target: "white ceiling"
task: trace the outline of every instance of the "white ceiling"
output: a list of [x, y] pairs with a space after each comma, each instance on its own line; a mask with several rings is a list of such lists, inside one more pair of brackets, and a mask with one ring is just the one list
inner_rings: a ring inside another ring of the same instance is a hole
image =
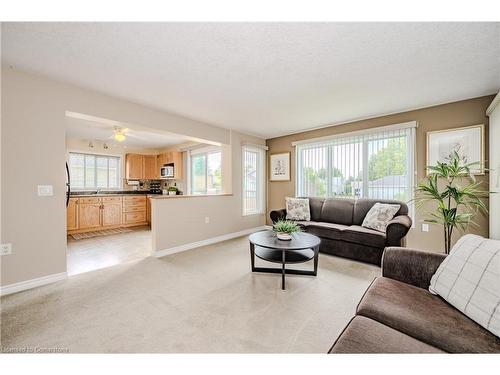
[[190, 140], [187, 137], [155, 131], [150, 131], [142, 129], [136, 129], [129, 127], [118, 127], [125, 130], [126, 138], [123, 142], [117, 142], [113, 139], [116, 125], [109, 124], [104, 122], [92, 121], [70, 117], [66, 117], [66, 136], [69, 138], [88, 141], [98, 141], [111, 144], [118, 144], [126, 148], [159, 149], [184, 143]]
[[500, 23], [8, 23], [4, 23], [2, 34], [2, 57], [6, 63], [63, 80], [217, 125], [259, 135], [266, 138], [307, 129], [495, 93], [500, 89]]

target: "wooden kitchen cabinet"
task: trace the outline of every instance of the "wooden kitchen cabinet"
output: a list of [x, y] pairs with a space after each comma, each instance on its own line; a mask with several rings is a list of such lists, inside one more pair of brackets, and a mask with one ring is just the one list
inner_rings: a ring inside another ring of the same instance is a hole
[[177, 179], [182, 179], [183, 173], [183, 157], [182, 152], [178, 151], [173, 151], [164, 153], [158, 155], [157, 162], [157, 169], [159, 174], [160, 167], [166, 164], [174, 164], [174, 179], [179, 180]]
[[148, 212], [147, 205], [148, 199], [146, 195], [120, 195], [116, 196], [86, 196], [70, 198], [67, 210], [67, 230], [68, 234], [88, 232], [102, 229], [106, 229], [144, 225], [148, 224], [147, 213]]
[[158, 177], [159, 172], [157, 169], [157, 156], [155, 155], [143, 155], [143, 179], [149, 180], [152, 179], [157, 179]]
[[68, 231], [73, 230], [75, 230], [79, 228], [78, 223], [78, 198], [70, 198], [69, 201], [67, 209], [67, 229]]
[[97, 203], [85, 203], [84, 199], [85, 198], [81, 198], [78, 207], [78, 216], [79, 230], [89, 229], [93, 229], [97, 228], [101, 226], [101, 204], [99, 200]]
[[101, 208], [102, 212], [102, 226], [117, 226], [122, 224], [122, 201], [121, 197], [102, 197], [102, 204]]
[[130, 179], [134, 180], [143, 179], [144, 173], [144, 156], [139, 154], [126, 154], [126, 164], [125, 168], [126, 174], [126, 179]]
[[148, 196], [147, 199], [146, 215], [146, 219], [148, 224], [151, 224], [151, 197]]
[[147, 224], [147, 196], [123, 196], [123, 206], [122, 223], [127, 226], [134, 225], [143, 225]]

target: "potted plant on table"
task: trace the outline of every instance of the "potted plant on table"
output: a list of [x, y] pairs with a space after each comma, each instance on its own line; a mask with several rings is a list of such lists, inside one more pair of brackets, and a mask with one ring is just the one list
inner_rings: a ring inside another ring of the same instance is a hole
[[273, 224], [273, 231], [276, 235], [279, 240], [291, 240], [292, 238], [292, 234], [295, 233], [300, 232], [301, 230], [300, 226], [295, 222], [290, 220], [284, 220], [282, 219]]
[[445, 253], [450, 254], [452, 235], [454, 228], [458, 227], [464, 231], [469, 224], [475, 224], [472, 219], [479, 211], [487, 213], [487, 209], [482, 199], [488, 197], [488, 192], [480, 189], [481, 182], [476, 182], [473, 171], [480, 163], [468, 163], [454, 150], [447, 159], [447, 162], [437, 162], [437, 166], [427, 166], [428, 175], [416, 188], [417, 197], [416, 199], [418, 209], [426, 202], [435, 202], [438, 208], [434, 211], [427, 212], [428, 217], [425, 222], [442, 224], [443, 228], [445, 247]]

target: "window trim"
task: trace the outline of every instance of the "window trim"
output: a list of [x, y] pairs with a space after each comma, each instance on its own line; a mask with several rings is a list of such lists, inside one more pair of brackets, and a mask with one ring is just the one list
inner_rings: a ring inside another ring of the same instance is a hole
[[[79, 192], [95, 191], [98, 189], [101, 191], [116, 191], [122, 188], [121, 184], [122, 178], [123, 159], [123, 155], [117, 154], [111, 154], [95, 152], [89, 152], [78, 150], [73, 149], [69, 149], [67, 152], [67, 158], [68, 166], [71, 171], [71, 166], [69, 161], [70, 157], [70, 154], [90, 155], [95, 156], [114, 158], [118, 158], [118, 169], [117, 167], [118, 174], [117, 178], [118, 186], [115, 188], [106, 187], [108, 188], [99, 188], [97, 186], [90, 188], [77, 188], [71, 185], [72, 191]], [[95, 168], [95, 182], [97, 185], [97, 179], [96, 175], [97, 171], [97, 168]], [[109, 184], [109, 172], [108, 174], [108, 186]], [[109, 168], [109, 160], [108, 162], [108, 170]]]
[[[206, 195], [215, 195], [213, 196], [224, 194], [223, 191], [224, 184], [223, 183], [224, 176], [223, 175], [223, 151], [221, 147], [217, 146], [209, 146], [205, 147], [197, 148], [188, 150], [187, 155], [187, 183], [189, 195], [197, 196]], [[208, 168], [208, 154], [219, 153], [221, 154], [221, 188], [219, 192], [215, 194], [210, 194], [207, 192]], [[192, 181], [192, 156], [198, 156], [203, 154], [205, 157], [205, 193], [199, 194], [194, 194], [192, 188], [193, 190]]]
[[[242, 216], [261, 215], [265, 213], [266, 191], [265, 187], [266, 179], [266, 149], [262, 147], [246, 144], [241, 147], [241, 181], [242, 201], [241, 205], [242, 211]], [[250, 150], [256, 152], [259, 157], [257, 162], [256, 181], [256, 194], [257, 206], [256, 210], [248, 211], [245, 210], [245, 173], [244, 175], [245, 167], [245, 154], [246, 150]]]

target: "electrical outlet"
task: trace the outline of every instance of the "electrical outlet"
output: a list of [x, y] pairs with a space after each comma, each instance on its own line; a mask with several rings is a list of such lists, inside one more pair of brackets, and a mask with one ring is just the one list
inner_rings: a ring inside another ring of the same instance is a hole
[[425, 223], [423, 223], [422, 226], [422, 232], [429, 232], [429, 224]]
[[5, 244], [1, 244], [0, 247], [0, 255], [8, 255], [12, 253], [12, 245], [9, 243]]
[[205, 216], [205, 224], [209, 224], [210, 220], [211, 219], [207, 216], [206, 218]]
[[38, 196], [53, 196], [53, 186], [51, 185], [38, 185]]

